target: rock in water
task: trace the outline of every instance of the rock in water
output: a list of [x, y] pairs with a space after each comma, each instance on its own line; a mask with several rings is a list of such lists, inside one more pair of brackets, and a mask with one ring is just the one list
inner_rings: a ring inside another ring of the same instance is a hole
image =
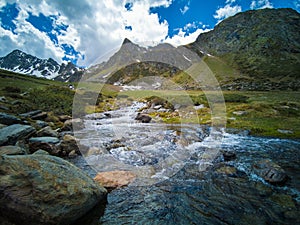
[[0, 207], [0, 216], [5, 218], [16, 224], [29, 224], [33, 225], [42, 224], [70, 224], [85, 214], [99, 202], [106, 199], [107, 191], [79, 169], [72, 164], [60, 158], [48, 155], [45, 151], [39, 151], [32, 155], [18, 156], [12, 156], [4, 155], [0, 156], [0, 198], [1, 202]]
[[142, 122], [143, 123], [149, 123], [150, 122], [152, 118], [149, 116], [145, 114], [138, 113], [135, 119], [136, 120], [138, 120]]
[[136, 177], [137, 176], [133, 173], [129, 171], [109, 171], [107, 172], [99, 172], [94, 179], [97, 182], [101, 185], [102, 185], [109, 190], [112, 190], [121, 187], [126, 186], [133, 181]]
[[15, 124], [4, 128], [0, 129], [0, 146], [5, 145], [14, 145], [19, 140], [24, 139], [30, 136], [37, 131], [32, 127], [28, 125], [25, 125]]
[[286, 182], [288, 178], [287, 174], [286, 173], [279, 165], [275, 163], [270, 160], [266, 159], [267, 160], [262, 160], [258, 162], [253, 166], [254, 170], [255, 173], [260, 176], [266, 181], [272, 184], [282, 184]]

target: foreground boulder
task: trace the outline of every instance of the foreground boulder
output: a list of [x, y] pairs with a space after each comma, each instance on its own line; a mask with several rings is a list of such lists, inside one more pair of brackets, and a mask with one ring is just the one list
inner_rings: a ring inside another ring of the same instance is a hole
[[0, 216], [16, 224], [29, 224], [33, 225], [40, 224], [70, 224], [85, 214], [98, 203], [106, 198], [107, 191], [79, 169], [72, 164], [60, 158], [48, 155], [43, 151], [39, 151], [32, 155], [16, 156], [10, 156], [4, 155], [0, 156], [0, 177], [1, 181], [0, 186]]
[[109, 190], [111, 190], [125, 186], [126, 186], [133, 181], [136, 177], [137, 176], [133, 173], [129, 171], [109, 171], [107, 172], [99, 172], [94, 179], [97, 182]]
[[7, 145], [15, 145], [17, 141], [28, 138], [36, 132], [35, 128], [31, 127], [33, 126], [26, 125], [14, 124], [0, 129], [0, 146]]
[[281, 184], [285, 183], [288, 179], [288, 177], [286, 173], [279, 165], [275, 163], [270, 160], [266, 159], [267, 160], [262, 160], [256, 163], [253, 167], [255, 173], [260, 176], [266, 181], [272, 184]]

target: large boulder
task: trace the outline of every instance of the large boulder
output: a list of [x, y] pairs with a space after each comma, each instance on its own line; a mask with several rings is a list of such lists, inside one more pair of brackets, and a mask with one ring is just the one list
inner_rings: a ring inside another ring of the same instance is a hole
[[16, 224], [29, 224], [33, 225], [48, 224], [70, 224], [85, 214], [103, 199], [105, 201], [107, 192], [104, 188], [95, 182], [86, 174], [72, 164], [60, 158], [48, 155], [43, 151], [39, 151], [32, 155], [16, 156], [10, 156], [4, 155], [0, 156], [0, 177], [1, 181], [0, 186], [0, 216]]
[[7, 145], [15, 145], [17, 141], [28, 138], [36, 132], [35, 128], [31, 127], [33, 126], [26, 125], [14, 124], [0, 129], [0, 146]]
[[18, 118], [12, 115], [11, 115], [4, 113], [0, 113], [0, 124], [10, 125], [22, 123], [22, 121]]
[[255, 173], [261, 177], [266, 181], [272, 184], [281, 184], [285, 183], [288, 179], [288, 177], [285, 171], [277, 164], [268, 159], [264, 159], [266, 160], [262, 160], [254, 164], [253, 168]]
[[107, 172], [99, 172], [94, 179], [97, 182], [109, 190], [111, 190], [125, 186], [126, 186], [130, 183], [135, 180], [136, 176], [135, 174], [129, 171], [109, 171]]

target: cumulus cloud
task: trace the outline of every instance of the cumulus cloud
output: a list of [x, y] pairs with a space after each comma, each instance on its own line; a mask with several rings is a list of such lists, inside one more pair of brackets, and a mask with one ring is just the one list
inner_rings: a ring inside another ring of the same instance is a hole
[[258, 9], [269, 8], [273, 8], [273, 7], [272, 3], [268, 0], [253, 0], [251, 3], [250, 8], [253, 9]]
[[[157, 14], [149, 13], [150, 7], [169, 7], [173, 0], [149, 0], [145, 1], [135, 0], [130, 1], [126, 0], [105, 0], [101, 1], [95, 0], [67, 0], [63, 1], [57, 0], [41, 0], [43, 1], [29, 0], [24, 1], [16, 0], [9, 0], [10, 4], [16, 2], [20, 10], [19, 16], [16, 20], [17, 27], [16, 31], [17, 35], [1, 28], [1, 35], [2, 44], [6, 43], [8, 48], [0, 50], [1, 55], [6, 54], [17, 47], [22, 50], [40, 57], [51, 57], [60, 62], [65, 54], [61, 44], [68, 44], [86, 57], [78, 59], [78, 64], [86, 66], [90, 64], [101, 55], [120, 45], [124, 38], [128, 38], [135, 42], [145, 42], [149, 41], [160, 42], [165, 39], [168, 33], [168, 25], [167, 21], [160, 22]], [[27, 21], [28, 13], [38, 17], [41, 13], [45, 16], [55, 16], [56, 20], [55, 23], [62, 23], [68, 26], [66, 31], [61, 31], [59, 34], [54, 32], [57, 36], [58, 44], [53, 43], [53, 42], [47, 33], [41, 31]], [[133, 4], [129, 12], [125, 7], [126, 3]], [[34, 43], [34, 46], [28, 43]], [[3, 5], [1, 0], [1, 7]]]
[[178, 30], [178, 34], [173, 36], [172, 38], [168, 37], [165, 42], [168, 43], [173, 44], [171, 45], [177, 46], [189, 44], [195, 41], [200, 34], [206, 32], [210, 31], [212, 29], [204, 28], [199, 28], [197, 29], [193, 32], [189, 32], [190, 27], [191, 28], [195, 28], [193, 24], [188, 24], [183, 28], [179, 28]]
[[189, 6], [185, 5], [183, 9], [180, 9], [180, 10], [183, 15], [189, 10]]
[[300, 9], [300, 0], [295, 0], [294, 3], [295, 7], [298, 9]]
[[219, 22], [224, 19], [231, 16], [235, 15], [237, 13], [242, 11], [242, 10], [241, 6], [237, 5], [236, 6], [232, 6], [229, 4], [228, 4], [223, 7], [224, 8], [218, 8], [220, 9], [216, 10], [216, 15], [215, 13], [214, 18], [218, 19], [219, 21]]

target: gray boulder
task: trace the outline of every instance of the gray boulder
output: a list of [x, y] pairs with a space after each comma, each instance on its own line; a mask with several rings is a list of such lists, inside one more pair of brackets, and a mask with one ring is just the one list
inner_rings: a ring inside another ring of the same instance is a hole
[[1, 181], [0, 186], [0, 205], [1, 217], [13, 223], [37, 225], [44, 224], [70, 224], [84, 215], [98, 203], [105, 200], [107, 191], [86, 174], [72, 164], [60, 158], [44, 154], [42, 150], [32, 155], [16, 156], [0, 155], [0, 177]]
[[57, 137], [59, 136], [58, 132], [53, 130], [50, 126], [48, 126], [41, 129], [42, 130], [37, 131], [37, 134], [35, 134], [39, 137], [47, 136], [50, 137]]
[[31, 118], [31, 117], [36, 115], [40, 113], [42, 113], [42, 111], [40, 110], [34, 110], [36, 111], [32, 111], [25, 113], [19, 114], [19, 116], [26, 118]]
[[281, 184], [285, 183], [288, 179], [288, 177], [285, 171], [277, 164], [271, 161], [272, 160], [264, 159], [266, 160], [262, 160], [254, 164], [253, 168], [255, 173], [261, 177], [266, 181], [272, 184]]
[[0, 129], [0, 146], [7, 145], [15, 145], [17, 141], [28, 138], [36, 132], [35, 128], [31, 127], [33, 126], [26, 125], [14, 124]]
[[141, 121], [143, 123], [148, 123], [153, 119], [151, 117], [145, 114], [139, 113], [138, 113], [135, 119], [136, 120]]
[[18, 118], [12, 115], [11, 115], [4, 113], [0, 113], [0, 122], [1, 124], [10, 125], [21, 123], [23, 122]]

